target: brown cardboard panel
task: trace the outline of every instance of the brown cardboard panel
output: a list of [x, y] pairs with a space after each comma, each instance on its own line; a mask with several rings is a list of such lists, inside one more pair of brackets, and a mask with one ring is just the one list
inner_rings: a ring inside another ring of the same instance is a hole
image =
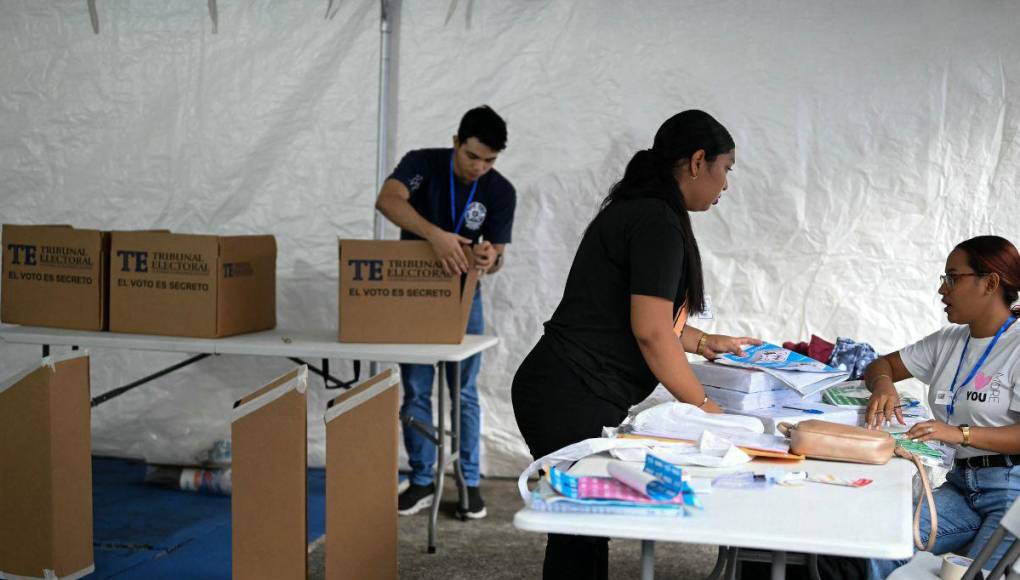
[[392, 580], [398, 578], [397, 463], [398, 382], [392, 371], [388, 370], [368, 380], [332, 401], [327, 412], [326, 473], [326, 531], [325, 574], [327, 579], [369, 579]]
[[108, 239], [105, 233], [95, 230], [80, 230], [65, 226], [34, 226], [4, 225], [2, 236], [3, 257], [0, 320], [6, 323], [87, 330], [106, 330], [106, 305], [108, 253]]
[[436, 343], [455, 344], [462, 341], [467, 322], [467, 315], [477, 282], [478, 273], [473, 268], [465, 278], [445, 274], [430, 245], [422, 241], [392, 241], [340, 240], [339, 341], [344, 342], [387, 343]]
[[232, 426], [232, 574], [235, 579], [255, 579], [305, 578], [307, 573], [306, 457], [307, 425], [306, 397], [304, 387], [307, 377], [305, 368], [301, 368], [284, 375], [245, 399], [234, 411]]
[[50, 405], [55, 421], [51, 424], [52, 436], [50, 440], [54, 489], [52, 501], [54, 516], [54, 552], [57, 558], [56, 572], [59, 577], [64, 577], [93, 564], [93, 531], [90, 408], [90, 359], [86, 356], [57, 363], [55, 372], [50, 374]]
[[220, 238], [220, 254], [218, 310], [218, 336], [226, 336], [259, 330], [271, 329], [276, 327], [275, 275], [277, 251], [275, 237], [268, 235], [254, 236], [232, 236]]
[[93, 567], [89, 383], [89, 360], [85, 354], [75, 354], [65, 360], [57, 359], [52, 367], [45, 364], [0, 387], [0, 481], [0, 573], [43, 578], [47, 569], [58, 577], [65, 577]]
[[110, 331], [181, 336], [216, 337], [216, 314], [218, 239], [214, 236], [171, 234], [154, 232], [112, 232], [111, 239], [110, 313]]

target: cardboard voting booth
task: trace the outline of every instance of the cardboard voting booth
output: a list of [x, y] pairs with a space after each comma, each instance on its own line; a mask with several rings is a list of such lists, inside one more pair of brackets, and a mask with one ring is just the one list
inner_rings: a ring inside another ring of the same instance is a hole
[[238, 579], [258, 579], [305, 578], [307, 569], [307, 411], [306, 400], [307, 368], [303, 366], [282, 376], [235, 403], [232, 419], [232, 575]]
[[4, 225], [2, 233], [3, 256], [0, 319], [4, 323], [97, 331], [105, 330], [107, 326], [107, 286], [109, 237], [104, 231], [75, 229], [69, 226], [38, 226]]
[[275, 286], [276, 244], [273, 236], [219, 236], [174, 234], [166, 232], [115, 232], [111, 234], [110, 303], [110, 331], [120, 332], [208, 338], [221, 337], [274, 328], [276, 324]]
[[394, 580], [398, 577], [398, 531], [397, 498], [399, 378], [391, 369], [373, 377], [330, 401], [325, 417], [326, 427], [326, 536], [325, 571], [327, 579]]
[[89, 358], [86, 352], [73, 352], [68, 355], [44, 358], [41, 363], [0, 383], [0, 577], [63, 579], [82, 577], [94, 571], [89, 380]]
[[[364, 343], [457, 344], [463, 340], [478, 279], [478, 272], [473, 268], [464, 276], [447, 275], [429, 244], [423, 241], [393, 241], [339, 240], [339, 341]], [[465, 251], [467, 257], [471, 260], [471, 251]]]

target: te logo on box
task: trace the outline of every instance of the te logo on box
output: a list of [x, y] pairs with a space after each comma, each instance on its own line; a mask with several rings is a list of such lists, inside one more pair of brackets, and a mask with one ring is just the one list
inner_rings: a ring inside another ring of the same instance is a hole
[[354, 281], [361, 281], [366, 280], [366, 275], [368, 281], [382, 281], [383, 277], [382, 272], [383, 260], [351, 259], [347, 264], [354, 267]]
[[122, 258], [121, 272], [148, 272], [148, 252], [136, 251], [119, 250], [115, 253]]
[[12, 253], [12, 265], [28, 265], [32, 266], [37, 265], [37, 258], [36, 256], [37, 250], [35, 245], [15, 244], [8, 244], [8, 248]]

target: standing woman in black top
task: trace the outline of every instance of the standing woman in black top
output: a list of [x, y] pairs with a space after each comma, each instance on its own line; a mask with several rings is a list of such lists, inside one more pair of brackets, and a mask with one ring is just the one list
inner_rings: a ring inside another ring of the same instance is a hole
[[[727, 188], [727, 175], [734, 163], [734, 142], [726, 129], [705, 111], [688, 110], [671, 117], [658, 130], [652, 148], [637, 152], [627, 166], [622, 180], [613, 186], [581, 240], [567, 280], [561, 303], [545, 326], [545, 333], [516, 372], [511, 393], [517, 424], [536, 460], [569, 444], [601, 435], [602, 426], [616, 426], [625, 418], [628, 408], [646, 398], [660, 381], [678, 400], [714, 413], [721, 412], [691, 370], [685, 352], [712, 358], [723, 352], [742, 354], [741, 344], [760, 344], [756, 339], [707, 334], [686, 324], [687, 313], [701, 312], [705, 305], [701, 262], [688, 211], [708, 211]], [[543, 571], [545, 578], [608, 578], [608, 539], [549, 534]]]

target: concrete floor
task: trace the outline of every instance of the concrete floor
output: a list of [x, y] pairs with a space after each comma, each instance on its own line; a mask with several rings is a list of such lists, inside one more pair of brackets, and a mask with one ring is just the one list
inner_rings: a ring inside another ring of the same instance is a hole
[[[523, 505], [517, 491], [516, 480], [502, 479], [485, 479], [482, 484], [482, 492], [487, 505], [488, 517], [463, 523], [453, 516], [456, 500], [456, 487], [448, 481], [441, 506], [437, 536], [437, 554], [427, 554], [428, 511], [424, 510], [413, 516], [400, 518], [400, 546], [399, 563], [400, 577], [409, 579], [464, 580], [483, 579], [487, 580], [540, 578], [546, 535], [517, 530], [512, 524], [512, 517]], [[705, 578], [715, 564], [716, 548], [712, 546], [661, 543], [656, 545], [656, 578]], [[640, 574], [640, 542], [631, 540], [615, 540], [610, 543], [610, 578], [638, 578]], [[310, 553], [309, 578], [324, 579], [323, 549], [320, 544]]]

